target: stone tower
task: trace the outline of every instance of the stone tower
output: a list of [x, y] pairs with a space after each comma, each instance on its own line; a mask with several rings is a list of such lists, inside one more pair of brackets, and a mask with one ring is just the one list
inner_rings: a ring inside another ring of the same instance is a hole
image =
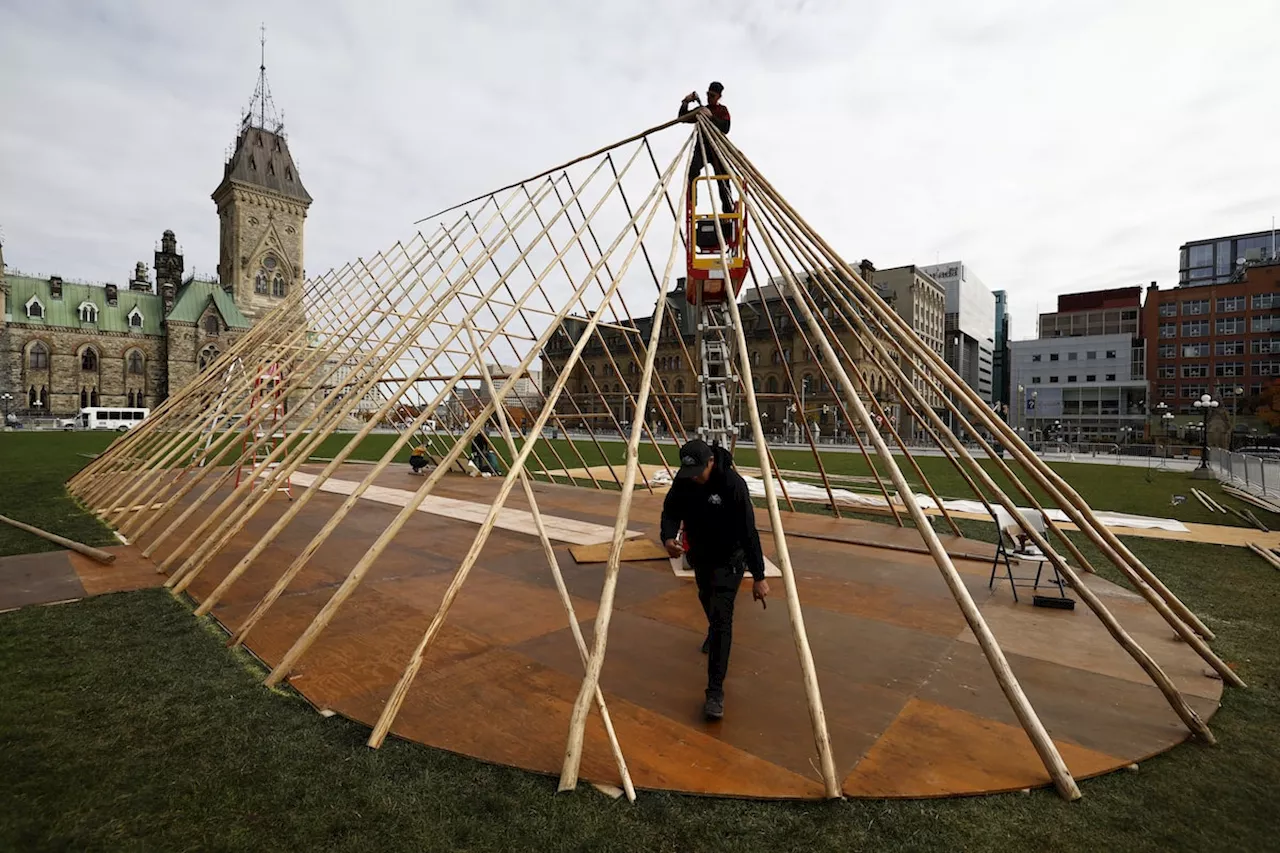
[[252, 103], [243, 118], [232, 153], [225, 165], [224, 177], [212, 195], [220, 219], [220, 256], [217, 276], [244, 315], [253, 322], [280, 303], [286, 295], [303, 285], [303, 225], [312, 199], [303, 186], [287, 142], [282, 121], [277, 117], [266, 82], [264, 59]]
[[183, 256], [177, 246], [175, 234], [172, 230], [164, 230], [162, 237], [160, 247], [154, 254], [154, 266], [156, 273], [156, 288], [163, 299], [166, 316], [172, 308], [176, 292], [181, 285], [184, 262]]

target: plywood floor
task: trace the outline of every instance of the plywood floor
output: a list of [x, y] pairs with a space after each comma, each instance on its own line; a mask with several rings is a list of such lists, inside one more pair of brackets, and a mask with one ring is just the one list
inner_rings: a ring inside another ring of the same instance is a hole
[[[927, 556], [839, 542], [873, 537], [918, 546], [917, 532], [866, 522], [784, 513], [784, 529], [825, 537], [788, 539], [844, 793], [861, 797], [931, 797], [1019, 789], [1049, 782], [936, 569]], [[707, 659], [698, 652], [706, 627], [691, 580], [676, 579], [665, 559], [623, 564], [602, 685], [636, 787], [739, 797], [806, 798], [823, 796], [816, 753], [780, 581], [767, 611], [753, 604], [747, 584], [740, 593], [723, 722], [707, 723], [700, 717]], [[533, 536], [495, 529], [393, 726], [394, 735], [493, 762], [557, 775], [582, 667], [541, 549]], [[1006, 586], [987, 591], [989, 563], [962, 559], [956, 563], [1073, 774], [1083, 778], [1142, 760], [1182, 742], [1187, 733], [1161, 695], [1082, 604], [1072, 613], [1014, 604]], [[479, 527], [470, 521], [417, 512], [293, 673], [289, 682], [317, 706], [372, 725]], [[397, 506], [362, 500], [249, 637], [248, 647], [274, 666], [395, 514]], [[1222, 685], [1140, 598], [1092, 577], [1089, 583], [1206, 718], [1216, 710]], [[321, 492], [213, 610], [214, 616], [233, 631], [344, 498]], [[544, 514], [610, 526], [618, 494], [538, 483], [539, 507]], [[191, 586], [192, 597], [201, 601], [288, 505], [279, 494]], [[555, 549], [589, 643], [604, 571], [601, 563], [577, 565], [566, 542]], [[589, 781], [616, 785], [619, 777], [595, 713], [588, 728], [582, 776]], [[501, 482], [450, 476], [437, 489], [442, 497], [486, 503]], [[636, 494], [631, 527], [656, 538], [661, 497]], [[395, 468], [377, 480], [384, 488], [414, 490], [425, 481]], [[948, 549], [987, 555], [990, 545], [947, 537]], [[339, 475], [358, 482], [370, 469], [352, 464]], [[509, 506], [527, 508], [518, 488]], [[171, 536], [157, 558], [185, 537]]]

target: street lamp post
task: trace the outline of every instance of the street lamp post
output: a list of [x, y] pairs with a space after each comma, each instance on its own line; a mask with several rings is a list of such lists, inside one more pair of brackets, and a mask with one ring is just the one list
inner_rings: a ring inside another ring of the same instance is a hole
[[1194, 406], [1202, 411], [1202, 443], [1200, 464], [1193, 472], [1192, 476], [1197, 479], [1213, 479], [1214, 477], [1208, 463], [1208, 438], [1207, 425], [1211, 412], [1220, 405], [1219, 401], [1213, 400], [1209, 394], [1204, 394], [1194, 402]]

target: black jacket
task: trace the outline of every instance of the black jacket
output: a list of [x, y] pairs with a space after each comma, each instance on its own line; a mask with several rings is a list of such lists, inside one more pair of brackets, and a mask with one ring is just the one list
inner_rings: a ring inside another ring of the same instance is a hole
[[732, 458], [725, 449], [717, 447], [713, 449], [716, 463], [707, 482], [701, 485], [689, 479], [675, 481], [665, 497], [661, 519], [660, 535], [663, 542], [673, 539], [678, 535], [680, 523], [684, 523], [689, 545], [689, 562], [696, 568], [711, 568], [742, 560], [756, 581], [764, 578], [765, 566], [748, 487], [742, 477], [732, 467]]

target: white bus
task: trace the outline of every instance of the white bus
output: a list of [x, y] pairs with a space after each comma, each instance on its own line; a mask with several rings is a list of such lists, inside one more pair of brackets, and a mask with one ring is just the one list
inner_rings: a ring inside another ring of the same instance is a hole
[[81, 409], [78, 422], [79, 429], [96, 430], [107, 430], [126, 431], [142, 421], [149, 413], [150, 409], [91, 407]]

